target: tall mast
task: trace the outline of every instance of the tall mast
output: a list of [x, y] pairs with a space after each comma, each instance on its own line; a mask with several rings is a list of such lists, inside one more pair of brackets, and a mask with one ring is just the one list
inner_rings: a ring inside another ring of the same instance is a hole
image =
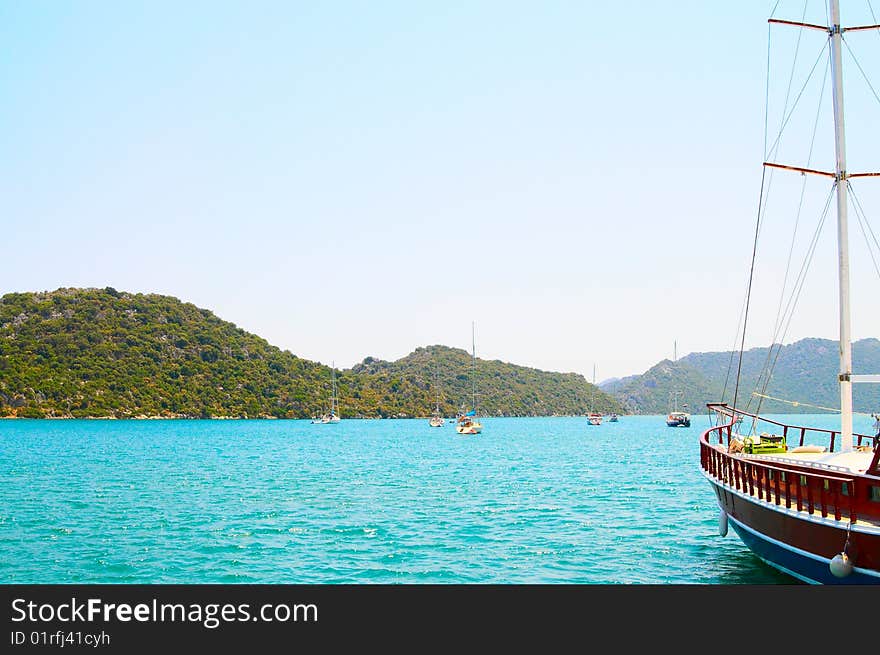
[[337, 393], [336, 389], [335, 370], [335, 360], [331, 364], [331, 414], [335, 414], [337, 410], [337, 401], [336, 397]]
[[475, 325], [473, 321], [472, 322], [472, 391], [472, 408], [476, 413], [475, 390], [476, 359], [475, 356]]
[[852, 451], [852, 359], [850, 325], [850, 279], [848, 245], [846, 162], [843, 113], [842, 63], [841, 50], [842, 32], [840, 24], [839, 4], [838, 0], [830, 0], [831, 20], [830, 32], [831, 36], [831, 65], [833, 81], [833, 107], [835, 131], [836, 168], [835, 173], [837, 197], [838, 232], [839, 286], [839, 348], [840, 362], [839, 379], [841, 406], [841, 451]]
[[436, 361], [435, 362], [434, 382], [435, 390], [435, 412], [439, 415], [440, 411], [439, 406], [439, 396], [438, 375], [438, 371]]
[[[677, 400], [678, 392], [677, 388], [673, 388], [673, 411], [678, 413], [678, 409]], [[677, 363], [677, 340], [674, 340], [674, 357], [673, 361]]]
[[596, 366], [594, 362], [593, 371], [593, 384], [591, 390], [591, 394], [590, 413], [594, 413], [595, 408], [594, 405], [595, 393], [596, 371]]

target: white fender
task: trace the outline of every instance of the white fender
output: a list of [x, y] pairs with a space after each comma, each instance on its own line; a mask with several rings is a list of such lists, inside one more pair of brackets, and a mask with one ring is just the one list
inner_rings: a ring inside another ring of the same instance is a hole
[[838, 578], [843, 578], [851, 574], [853, 570], [853, 566], [851, 561], [845, 553], [841, 552], [834, 557], [830, 562], [829, 567], [832, 574]]
[[725, 510], [721, 508], [719, 516], [719, 532], [720, 536], [725, 537], [728, 532], [728, 516]]

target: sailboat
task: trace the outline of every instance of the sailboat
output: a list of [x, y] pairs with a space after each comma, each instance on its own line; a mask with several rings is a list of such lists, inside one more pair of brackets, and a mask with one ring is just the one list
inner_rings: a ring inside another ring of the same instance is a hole
[[[676, 388], [672, 394], [673, 399], [670, 404], [670, 408], [666, 418], [666, 425], [669, 427], [690, 427], [691, 423], [691, 417], [689, 413], [678, 408], [678, 398], [680, 391]], [[674, 342], [674, 353], [673, 362], [677, 362], [677, 342]], [[685, 409], [688, 404], [684, 404]]]
[[335, 424], [340, 422], [341, 418], [339, 414], [337, 388], [335, 372], [335, 361], [331, 365], [331, 394], [329, 411], [322, 415], [321, 417], [313, 418], [311, 422], [314, 424]]
[[[666, 425], [669, 427], [690, 427], [691, 423], [691, 417], [689, 413], [678, 408], [678, 397], [681, 393], [677, 390], [672, 392], [673, 402], [670, 402], [671, 408], [666, 417]], [[682, 406], [687, 408], [687, 403]]]
[[436, 365], [435, 368], [435, 378], [434, 383], [436, 398], [436, 402], [434, 412], [429, 421], [430, 427], [444, 427], [444, 419], [441, 413], [439, 401], [439, 388], [437, 382], [437, 376]]
[[595, 412], [593, 408], [594, 404], [596, 377], [596, 368], [594, 363], [593, 372], [593, 384], [591, 390], [591, 394], [590, 411], [587, 416], [588, 421], [588, 425], [596, 426], [601, 425], [603, 416], [599, 413]]
[[[796, 29], [825, 31], [829, 51], [834, 125], [834, 171], [825, 171], [768, 161], [776, 153], [765, 153], [764, 170], [783, 169], [807, 176], [820, 175], [833, 179], [827, 194], [826, 211], [836, 195], [839, 329], [839, 427], [801, 426], [760, 415], [760, 399], [754, 412], [738, 407], [740, 392], [737, 376], [732, 402], [707, 403], [717, 423], [700, 436], [700, 470], [711, 486], [719, 506], [719, 533], [724, 537], [731, 526], [743, 543], [760, 559], [797, 580], [813, 584], [880, 584], [880, 438], [854, 433], [852, 383], [880, 383], [880, 375], [853, 374], [850, 328], [848, 224], [848, 193], [854, 195], [853, 178], [880, 175], [847, 171], [843, 107], [842, 43], [844, 34], [879, 29], [880, 25], [841, 27], [839, 0], [830, 0], [827, 26], [770, 18], [771, 31]], [[744, 347], [748, 301], [741, 326], [740, 366]], [[861, 213], [861, 202], [853, 202], [852, 208]], [[739, 415], [748, 419], [738, 425]], [[750, 272], [749, 293], [754, 278]]]
[[472, 389], [472, 407], [470, 411], [462, 413], [457, 417], [456, 424], [456, 431], [461, 434], [478, 434], [482, 432], [482, 424], [480, 424], [476, 416], [476, 368], [475, 345], [475, 331], [474, 324], [472, 321], [472, 371], [471, 375]]

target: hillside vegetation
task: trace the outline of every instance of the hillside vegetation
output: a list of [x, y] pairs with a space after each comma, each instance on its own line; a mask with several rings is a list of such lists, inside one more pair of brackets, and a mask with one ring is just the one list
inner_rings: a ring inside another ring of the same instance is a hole
[[[477, 359], [476, 374], [476, 406], [485, 415], [533, 416], [586, 414], [589, 410], [602, 413], [623, 412], [622, 405], [615, 399], [591, 384], [580, 374], [547, 372], [494, 360]], [[417, 349], [402, 359], [392, 362], [369, 358], [352, 368], [353, 373], [385, 376], [407, 380], [429, 392], [429, 396], [439, 393], [441, 400], [441, 408], [447, 416], [463, 409], [470, 409], [472, 404], [472, 355], [464, 350], [435, 345]]]
[[[840, 408], [838, 374], [838, 341], [810, 338], [780, 347], [771, 353], [769, 348], [756, 348], [744, 352], [738, 387], [736, 381], [738, 354], [729, 352], [692, 353], [675, 361], [663, 360], [643, 374], [603, 383], [602, 389], [616, 397], [632, 413], [652, 414], [667, 412], [673, 403], [675, 390], [679, 392], [679, 405], [687, 402], [689, 411], [696, 413], [706, 413], [706, 403], [722, 401], [732, 403], [736, 391], [738, 406], [756, 409], [760, 400], [762, 412], [779, 413], [814, 413], [823, 411], [817, 407]], [[880, 341], [872, 338], [853, 342], [853, 368], [855, 373], [875, 373], [880, 371]], [[854, 410], [867, 413], [880, 411], [880, 386], [871, 384], [855, 384], [853, 394]], [[759, 375], [770, 357], [777, 359], [766, 389]], [[773, 398], [756, 396], [754, 391]]]
[[[331, 369], [282, 350], [203, 309], [169, 296], [120, 292], [110, 287], [103, 289], [60, 289], [51, 292], [6, 294], [0, 300], [0, 416], [39, 417], [255, 417], [306, 418], [322, 412], [329, 406]], [[342, 417], [430, 416], [438, 391], [445, 416], [471, 404], [471, 357], [463, 350], [434, 346], [420, 349], [395, 363], [368, 358], [350, 370], [336, 371]], [[575, 374], [550, 373], [502, 362], [477, 360], [477, 407], [481, 415], [526, 415], [583, 414], [590, 410], [622, 412], [622, 405]], [[440, 383], [434, 386], [435, 369]]]

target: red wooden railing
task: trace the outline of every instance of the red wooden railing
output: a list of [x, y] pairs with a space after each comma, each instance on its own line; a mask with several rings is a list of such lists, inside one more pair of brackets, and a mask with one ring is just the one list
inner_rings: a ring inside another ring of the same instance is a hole
[[[834, 452], [839, 431], [821, 428], [789, 425], [748, 412], [734, 409], [724, 403], [708, 403], [707, 407], [718, 414], [732, 418], [734, 415], [753, 418], [761, 422], [781, 427], [787, 443], [790, 442], [791, 433], [799, 433], [798, 446], [804, 446], [805, 437], [808, 432], [813, 432], [826, 436], [829, 452]], [[856, 447], [873, 443], [873, 436], [854, 434], [856, 441]]]
[[[867, 489], [860, 486], [866, 483], [841, 471], [814, 471], [795, 464], [787, 465], [772, 461], [759, 461], [727, 453], [732, 436], [735, 416], [747, 416], [782, 427], [785, 435], [794, 430], [801, 430], [801, 446], [805, 432], [812, 431], [827, 433], [833, 445], [836, 431], [787, 425], [748, 413], [733, 410], [726, 405], [709, 404], [709, 408], [728, 418], [731, 422], [716, 426], [704, 432], [701, 438], [701, 466], [709, 475], [730, 487], [769, 503], [812, 513], [819, 511], [822, 517], [833, 516], [837, 521], [844, 517], [854, 522], [861, 516], [876, 521], [880, 518], [876, 502], [869, 502]], [[880, 452], [877, 448], [869, 471], [875, 470]], [[872, 438], [865, 435], [856, 435], [865, 439]]]

